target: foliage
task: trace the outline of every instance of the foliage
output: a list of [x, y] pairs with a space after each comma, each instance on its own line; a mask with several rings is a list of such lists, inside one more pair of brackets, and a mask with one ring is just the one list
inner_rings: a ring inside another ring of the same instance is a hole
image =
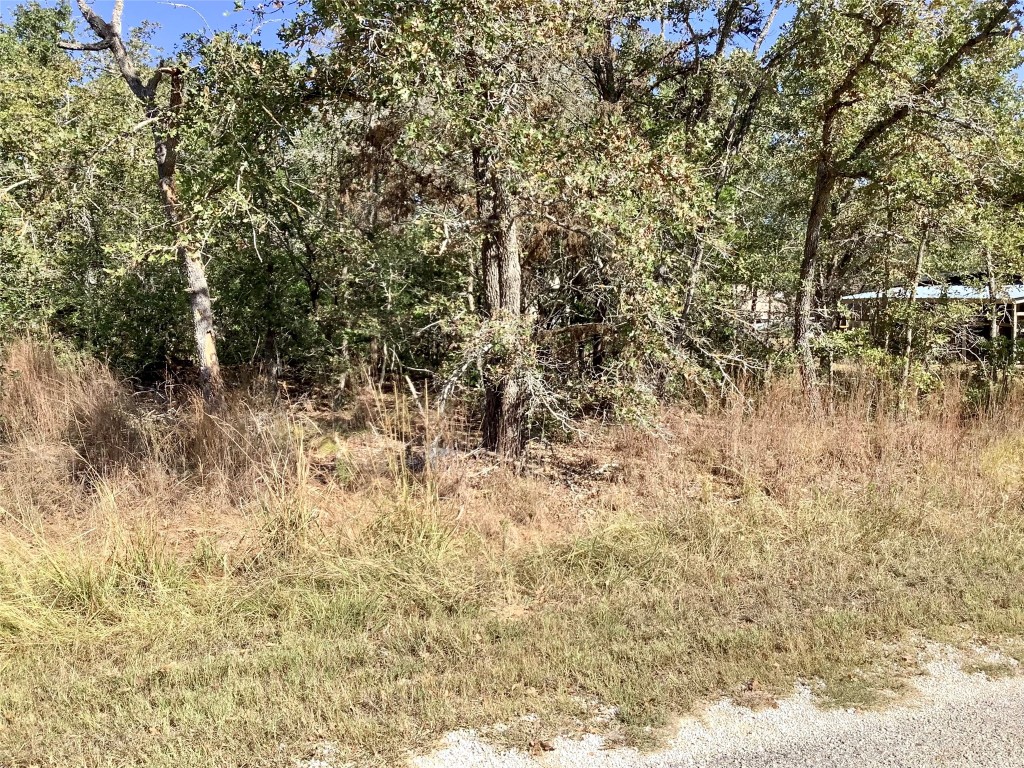
[[[614, 742], [647, 745], [680, 713], [724, 693], [751, 705], [791, 693], [796, 680], [816, 680], [815, 696], [850, 706], [886, 701], [886, 690], [920, 671], [914, 663], [922, 639], [1018, 649], [1024, 633], [1024, 540], [1019, 499], [1024, 483], [1024, 442], [1014, 429], [1024, 411], [1019, 391], [996, 409], [966, 410], [955, 377], [906, 415], [894, 415], [884, 406], [895, 390], [869, 377], [850, 383], [824, 416], [808, 413], [799, 390], [777, 385], [762, 394], [741, 392], [707, 414], [667, 408], [671, 440], [617, 426], [594, 430], [589, 446], [555, 445], [549, 475], [522, 476], [458, 456], [419, 481], [394, 466], [394, 442], [256, 399], [238, 402], [213, 420], [199, 408], [153, 409], [92, 360], [21, 342], [6, 350], [0, 382], [0, 671], [0, 754], [8, 764], [52, 767], [253, 765], [283, 767], [316, 760], [369, 767], [401, 765], [411, 749], [430, 751], [444, 732], [467, 727], [519, 747], [585, 726]], [[374, 423], [412, 418], [398, 410]]]
[[[919, 242], [926, 241], [918, 278], [936, 281], [985, 272], [1006, 283], [1023, 268], [1021, 47], [1016, 4], [959, 0], [939, 14], [926, 2], [676, 3], [655, 11], [644, 3], [450, 0], [425, 5], [394, 0], [303, 2], [275, 49], [236, 33], [184, 38], [173, 61], [185, 68], [186, 102], [179, 120], [181, 201], [215, 295], [221, 359], [237, 369], [250, 365], [342, 395], [355, 375], [426, 379], [438, 392], [474, 398], [487, 381], [513, 374], [529, 384], [529, 413], [563, 423], [583, 412], [599, 412], [643, 420], [665, 397], [729, 384], [737, 375], [763, 375], [787, 361], [787, 319], [795, 305], [815, 162], [827, 155], [838, 176], [822, 228], [813, 304], [817, 328], [828, 330], [843, 294], [913, 281]], [[0, 31], [0, 63], [8, 76], [0, 105], [0, 329], [45, 329], [143, 379], [187, 366], [192, 352], [187, 306], [153, 184], [150, 140], [123, 84], [106, 71], [104, 53], [68, 53], [55, 44], [75, 31], [71, 10], [28, 3]], [[487, 313], [483, 254], [494, 227], [486, 178], [498, 180], [513, 203], [521, 253], [522, 327], [502, 330]], [[871, 321], [872, 343], [897, 356], [906, 324], [921, 326], [910, 351], [915, 363], [941, 359], [947, 323], [888, 306]], [[142, 29], [128, 38], [132, 54], [149, 70], [158, 63]], [[997, 17], [992, 40], [956, 59], [960, 47]], [[834, 357], [852, 344], [821, 339], [819, 353]], [[873, 127], [900, 115], [862, 148]], [[766, 320], [757, 303], [782, 307]]]

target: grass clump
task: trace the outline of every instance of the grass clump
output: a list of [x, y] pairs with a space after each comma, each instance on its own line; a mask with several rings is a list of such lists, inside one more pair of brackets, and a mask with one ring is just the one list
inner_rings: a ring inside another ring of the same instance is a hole
[[[18, 428], [6, 395], [0, 396], [0, 417], [8, 425], [0, 451], [3, 529], [0, 543], [0, 763], [14, 765], [289, 765], [332, 744], [338, 763], [394, 765], [450, 728], [506, 724], [502, 738], [520, 746], [558, 731], [610, 730], [617, 739], [643, 744], [678, 713], [707, 697], [746, 690], [785, 693], [797, 678], [824, 681], [823, 696], [861, 704], [894, 682], [899, 643], [913, 634], [959, 633], [991, 639], [1024, 636], [1024, 523], [991, 456], [1017, 450], [1004, 438], [1008, 408], [953, 420], [938, 406], [889, 418], [868, 395], [849, 395], [824, 419], [811, 419], [784, 388], [765, 402], [732, 403], [712, 413], [665, 412], [661, 439], [609, 428], [520, 477], [475, 459], [435, 469], [424, 481], [400, 471], [401, 446], [370, 426], [330, 437], [345, 465], [343, 483], [312, 439], [319, 427], [282, 407], [247, 402], [213, 423], [191, 408], [136, 406], [126, 423], [146, 425], [140, 459], [84, 473], [69, 469], [81, 452], [65, 452], [77, 410], [70, 409], [42, 435]], [[23, 471], [42, 444], [47, 471]], [[587, 473], [587, 466], [616, 466], [615, 473]], [[608, 705], [618, 708], [611, 724], [601, 714]]]

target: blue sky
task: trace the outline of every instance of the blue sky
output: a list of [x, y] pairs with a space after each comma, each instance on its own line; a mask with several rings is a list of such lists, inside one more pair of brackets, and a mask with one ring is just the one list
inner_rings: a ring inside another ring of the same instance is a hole
[[[252, 31], [255, 23], [250, 11], [235, 11], [235, 0], [126, 0], [123, 21], [126, 29], [138, 26], [144, 21], [150, 21], [158, 25], [153, 41], [156, 46], [167, 51], [172, 50], [184, 33], [227, 30], [236, 25], [243, 31]], [[276, 39], [276, 32], [285, 16], [276, 13], [260, 30], [263, 41], [271, 45]], [[93, 0], [92, 5], [105, 19], [109, 19], [114, 0]], [[7, 19], [20, 0], [0, 0], [0, 18]], [[76, 16], [75, 0], [70, 0]], [[47, 5], [49, 0], [42, 0]]]
[[[169, 53], [179, 43], [182, 35], [189, 32], [214, 32], [231, 29], [235, 25], [243, 32], [259, 32], [258, 37], [264, 44], [274, 46], [277, 42], [276, 32], [294, 12], [293, 2], [287, 0], [282, 11], [275, 12], [262, 22], [261, 28], [256, 28], [256, 20], [248, 10], [236, 11], [235, 0], [125, 0], [124, 21], [126, 28], [136, 27], [146, 20], [156, 24], [153, 40], [155, 46]], [[777, 37], [783, 24], [792, 19], [792, 9], [787, 6], [776, 18], [766, 46], [770, 46]], [[103, 17], [109, 19], [114, 0], [92, 0], [92, 4]], [[0, 20], [6, 20], [20, 0], [0, 0]], [[1019, 81], [1024, 80], [1024, 65], [1015, 72]], [[248, 0], [247, 5], [251, 6], [260, 0]], [[53, 0], [41, 0], [45, 5]], [[75, 0], [69, 0], [74, 8]]]
[[[127, 30], [147, 21], [156, 25], [153, 40], [155, 46], [169, 52], [179, 43], [182, 35], [191, 32], [214, 32], [231, 29], [234, 25], [244, 32], [256, 31], [264, 44], [275, 45], [277, 41], [276, 33], [283, 23], [294, 14], [294, 2], [286, 2], [283, 10], [275, 12], [263, 21], [259, 29], [254, 28], [257, 22], [248, 10], [237, 11], [235, 0], [125, 0], [124, 23]], [[789, 20], [792, 11], [788, 7], [777, 17], [767, 44], [774, 42], [783, 23]], [[89, 0], [91, 4], [105, 19], [109, 19], [114, 0]], [[0, 20], [9, 18], [12, 10], [22, 0], [0, 0]], [[260, 0], [249, 0], [245, 4], [251, 7]], [[76, 16], [75, 0], [69, 0]], [[56, 0], [41, 0], [45, 5]]]

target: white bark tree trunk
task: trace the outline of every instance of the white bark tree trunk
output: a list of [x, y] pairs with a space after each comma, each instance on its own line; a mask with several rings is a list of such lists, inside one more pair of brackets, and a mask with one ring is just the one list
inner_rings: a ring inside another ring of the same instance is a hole
[[[178, 118], [183, 99], [183, 86], [180, 69], [160, 66], [148, 82], [143, 82], [121, 36], [121, 23], [124, 0], [115, 0], [111, 21], [107, 22], [97, 15], [86, 0], [77, 0], [78, 9], [98, 40], [88, 44], [60, 42], [61, 46], [69, 50], [110, 51], [119, 73], [134, 95], [144, 106], [147, 119], [151, 122], [158, 179], [157, 186], [166, 216], [174, 238], [176, 253], [186, 280], [194, 336], [196, 360], [204, 399], [209, 407], [218, 408], [223, 399], [223, 383], [217, 353], [212, 300], [201, 253], [193, 246], [194, 240], [187, 220], [182, 214], [175, 180], [178, 138]], [[167, 110], [157, 106], [157, 89], [165, 75], [170, 79], [170, 99]]]

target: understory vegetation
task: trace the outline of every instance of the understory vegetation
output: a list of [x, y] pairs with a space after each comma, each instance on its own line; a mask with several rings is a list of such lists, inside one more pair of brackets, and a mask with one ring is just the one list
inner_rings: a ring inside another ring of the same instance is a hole
[[[0, 6], [0, 766], [293, 766], [304, 758], [394, 766], [450, 728], [477, 727], [488, 738], [534, 748], [553, 733], [601, 731], [611, 743], [651, 744], [688, 707], [721, 694], [762, 706], [806, 679], [823, 700], [867, 704], [898, 692], [921, 638], [994, 643], [1017, 654], [1024, 634], [1024, 407], [1016, 337], [1024, 271], [1024, 48], [1021, 0], [281, 0], [237, 3], [234, 28], [217, 16], [178, 40], [126, 21], [124, 0], [28, 1]], [[152, 3], [155, 12], [199, 13], [187, 3]]]
[[[242, 3], [235, 30], [196, 33], [158, 49], [151, 28], [125, 28], [122, 3], [74, 2], [13, 6], [0, 23], [0, 334], [48, 333], [100, 358], [143, 387], [169, 379], [199, 387], [214, 411], [229, 387], [262, 370], [277, 385], [346, 403], [364, 370], [382, 382], [406, 379], [466, 412], [484, 449], [519, 460], [530, 440], [594, 415], [644, 424], [666, 403], [798, 367], [813, 405], [822, 367], [850, 355], [868, 360], [909, 392], [930, 387], [943, 363], [968, 355], [998, 369], [1014, 359], [998, 335], [1003, 287], [1021, 280], [1024, 196], [1020, 0], [918, 0], [669, 2], [490, 0]], [[991, 301], [922, 305], [895, 298], [872, 302], [857, 333], [837, 332], [845, 295], [918, 283], [983, 287]], [[992, 342], [975, 344], [958, 335], [967, 314], [997, 324]]]
[[286, 765], [330, 753], [333, 763], [396, 765], [448, 729], [476, 726], [492, 739], [527, 746], [556, 732], [601, 731], [614, 742], [651, 744], [676, 715], [706, 698], [724, 694], [764, 706], [799, 680], [820, 681], [822, 700], [869, 704], [914, 669], [906, 646], [920, 637], [999, 644], [1019, 654], [1024, 630], [1023, 443], [1016, 428], [1024, 405], [1014, 391], [991, 403], [968, 408], [958, 380], [950, 378], [912, 412], [896, 416], [890, 386], [853, 373], [824, 416], [810, 417], [799, 385], [784, 379], [756, 396], [733, 395], [700, 411], [678, 405], [661, 411], [656, 432], [590, 423], [575, 440], [535, 449], [528, 471], [517, 473], [471, 453], [447, 455], [414, 474], [405, 467], [405, 429], [458, 429], [408, 398], [368, 387], [351, 409], [338, 413], [238, 396], [215, 418], [185, 394], [133, 395], [101, 365], [45, 344], [23, 342], [7, 349], [0, 397], [0, 759], [7, 765]]

